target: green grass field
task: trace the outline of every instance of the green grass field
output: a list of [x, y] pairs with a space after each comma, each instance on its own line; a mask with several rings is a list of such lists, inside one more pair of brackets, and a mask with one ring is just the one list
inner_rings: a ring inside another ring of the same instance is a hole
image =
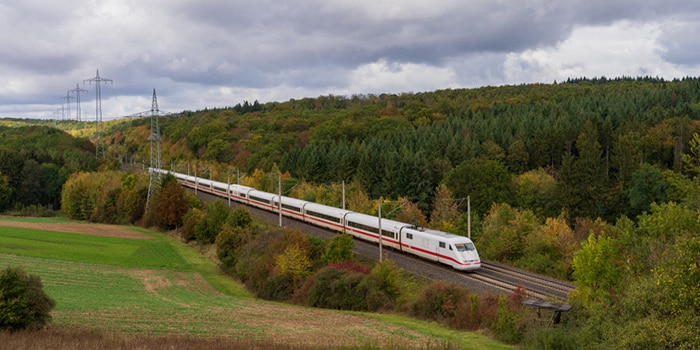
[[45, 291], [57, 302], [53, 313], [53, 325], [92, 329], [110, 333], [186, 336], [224, 337], [269, 343], [308, 346], [394, 346], [424, 348], [428, 345], [447, 344], [451, 347], [469, 349], [507, 349], [511, 348], [479, 334], [447, 330], [439, 326], [398, 316], [374, 315], [305, 308], [254, 299], [241, 285], [220, 273], [215, 265], [192, 248], [166, 235], [133, 228], [152, 237], [148, 239], [120, 238], [0, 226], [0, 267], [19, 266], [41, 278]]

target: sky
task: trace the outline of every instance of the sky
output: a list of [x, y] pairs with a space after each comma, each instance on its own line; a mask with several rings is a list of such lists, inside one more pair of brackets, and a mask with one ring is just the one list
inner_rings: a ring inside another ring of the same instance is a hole
[[244, 101], [279, 102], [308, 97], [406, 93], [487, 86], [553, 82], [582, 77], [654, 76], [669, 79], [700, 76], [700, 7], [695, 0], [302, 0], [279, 0], [0, 0], [0, 118], [78, 119], [76, 97], [80, 96], [81, 120], [96, 120], [96, 76], [109, 80], [99, 83], [103, 121], [150, 111], [155, 88], [159, 110], [172, 113], [233, 106]]

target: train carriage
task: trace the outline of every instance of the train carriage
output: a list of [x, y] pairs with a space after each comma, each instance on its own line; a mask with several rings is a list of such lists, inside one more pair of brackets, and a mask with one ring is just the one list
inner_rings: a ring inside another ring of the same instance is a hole
[[344, 219], [345, 217], [350, 211], [316, 203], [311, 202], [307, 202], [303, 209], [304, 211], [304, 221], [336, 231], [342, 232]]
[[413, 226], [402, 230], [403, 237], [402, 244], [403, 250], [409, 253], [434, 261], [449, 265], [458, 270], [472, 270], [480, 267], [480, 259], [473, 244], [469, 238], [451, 234], [440, 231]]
[[273, 200], [278, 196], [274, 194], [253, 189], [250, 189], [247, 194], [248, 203], [256, 207], [270, 211], [277, 211], [277, 207], [274, 206]]
[[[361, 239], [379, 243], [379, 217], [352, 212], [346, 215], [345, 224], [345, 231]], [[407, 224], [387, 219], [381, 219], [381, 234], [382, 244], [396, 249], [400, 249], [400, 237], [399, 233], [402, 227], [407, 225]]]
[[248, 200], [248, 193], [255, 189], [254, 188], [246, 186], [235, 184], [231, 184], [229, 189], [228, 191], [229, 193], [232, 197], [231, 198], [238, 201], [247, 202]]
[[[268, 211], [277, 212], [282, 208], [282, 215], [294, 218], [339, 232], [347, 233], [365, 241], [379, 242], [379, 217], [354, 212], [329, 206], [292, 198], [257, 190], [251, 187], [223, 183], [160, 169], [149, 169], [149, 171], [156, 171], [164, 174], [169, 173], [173, 174], [183, 186], [204, 191], [225, 198], [236, 200]], [[479, 268], [481, 264], [478, 252], [469, 238], [387, 219], [381, 219], [381, 237], [383, 245], [429, 260], [449, 265], [455, 269], [469, 271]]]
[[[283, 215], [289, 216], [301, 220], [305, 220], [304, 215], [304, 207], [310, 202], [293, 198], [282, 196], [282, 201], [281, 206]], [[279, 196], [274, 197], [274, 204], [276, 209], [279, 209]]]

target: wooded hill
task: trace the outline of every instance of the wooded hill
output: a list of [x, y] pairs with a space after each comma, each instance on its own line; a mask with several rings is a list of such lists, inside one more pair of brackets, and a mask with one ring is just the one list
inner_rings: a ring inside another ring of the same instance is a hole
[[0, 212], [10, 209], [21, 211], [31, 206], [35, 208], [32, 211], [42, 208], [60, 209], [61, 189], [65, 182], [72, 173], [80, 171], [93, 171], [97, 169], [97, 164], [94, 145], [86, 138], [76, 138], [66, 133], [49, 126], [30, 125], [8, 127], [0, 125]]
[[[472, 207], [479, 216], [486, 213], [494, 201], [530, 209], [543, 216], [556, 216], [565, 207], [572, 217], [600, 217], [611, 221], [623, 214], [633, 218], [648, 208], [651, 201], [662, 202], [669, 198], [659, 188], [641, 189], [642, 181], [632, 181], [651, 172], [671, 170], [678, 174], [691, 175], [683, 165], [682, 154], [689, 152], [689, 142], [700, 127], [700, 80], [693, 78], [672, 81], [650, 78], [608, 80], [602, 78], [570, 80], [565, 83], [490, 87], [392, 95], [323, 96], [279, 103], [243, 103], [233, 107], [184, 113], [160, 118], [164, 166], [175, 166], [186, 172], [187, 161], [194, 170], [194, 163], [225, 182], [227, 174], [252, 174], [257, 169], [269, 171], [276, 167], [296, 179], [325, 184], [342, 181], [358, 183], [370, 198], [407, 198], [430, 214], [437, 185], [444, 182], [456, 198], [471, 197]], [[150, 121], [147, 117], [111, 125], [108, 138], [108, 154], [123, 159], [149, 160]], [[555, 189], [542, 193], [522, 187], [532, 186], [547, 187], [553, 179]]]

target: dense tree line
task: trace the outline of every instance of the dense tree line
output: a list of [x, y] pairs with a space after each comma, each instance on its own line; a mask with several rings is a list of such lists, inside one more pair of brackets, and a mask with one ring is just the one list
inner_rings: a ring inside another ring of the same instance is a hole
[[97, 166], [94, 154], [94, 147], [87, 139], [75, 138], [64, 132], [48, 126], [30, 126], [8, 127], [0, 126], [0, 212], [10, 210], [25, 212], [30, 208], [35, 212], [44, 212], [48, 209], [59, 210], [61, 203], [61, 188], [70, 175], [78, 171], [85, 171], [96, 170]]
[[[647, 165], [684, 174], [682, 154], [688, 151], [688, 142], [695, 131], [700, 131], [700, 79], [692, 78], [669, 81], [653, 77], [572, 79], [564, 83], [439, 90], [425, 93], [337, 96], [333, 95], [262, 104], [239, 104], [234, 107], [183, 113], [162, 118], [164, 164], [183, 172], [197, 162], [223, 181], [222, 175], [236, 173], [251, 174], [257, 169], [270, 172], [275, 167], [297, 179], [317, 183], [356, 182], [372, 198], [409, 198], [428, 215], [433, 205], [435, 187], [446, 183], [456, 198], [476, 197], [476, 216], [485, 214], [493, 202], [504, 202], [528, 209], [546, 210], [548, 215], [556, 216], [562, 206], [568, 210], [572, 223], [577, 216], [613, 220], [619, 215], [636, 216], [647, 204], [630, 197], [632, 181], [638, 171]], [[111, 126], [108, 152], [124, 160], [135, 159], [148, 160], [149, 120], [142, 118]], [[543, 170], [556, 180], [556, 191], [546, 201], [551, 208], [531, 208], [527, 202], [522, 202], [512, 184], [516, 177]], [[496, 179], [471, 167], [487, 160], [494, 171], [508, 173]], [[483, 193], [484, 186], [498, 186], [502, 190]], [[476, 174], [486, 177], [470, 179], [468, 184], [458, 182]]]
[[78, 220], [116, 224], [136, 223], [141, 221], [145, 215], [149, 181], [147, 176], [133, 172], [125, 173], [117, 171], [106, 171], [104, 172], [81, 172], [73, 174], [66, 182], [61, 192], [62, 212], [67, 218]]

